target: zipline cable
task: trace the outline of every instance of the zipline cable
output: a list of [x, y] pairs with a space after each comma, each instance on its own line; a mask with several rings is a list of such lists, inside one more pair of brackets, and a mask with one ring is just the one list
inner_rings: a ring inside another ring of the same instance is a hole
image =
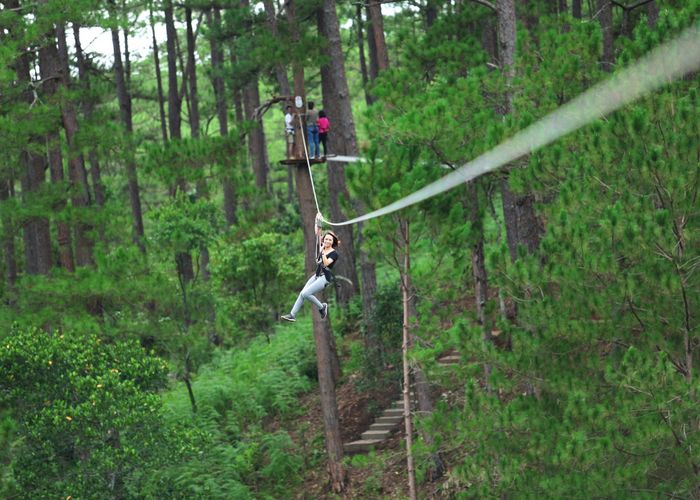
[[322, 218], [323, 222], [332, 226], [350, 225], [392, 213], [427, 199], [490, 172], [556, 140], [561, 137], [661, 87], [690, 72], [700, 69], [700, 21], [676, 38], [659, 46], [643, 57], [636, 64], [621, 71], [605, 81], [598, 84], [497, 146], [449, 174], [401, 199], [377, 210], [343, 222], [333, 222]]

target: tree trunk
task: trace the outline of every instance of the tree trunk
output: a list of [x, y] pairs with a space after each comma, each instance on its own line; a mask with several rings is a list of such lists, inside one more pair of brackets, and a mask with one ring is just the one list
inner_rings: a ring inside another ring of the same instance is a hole
[[[9, 290], [14, 289], [17, 279], [17, 265], [15, 253], [14, 222], [12, 217], [7, 211], [3, 211], [1, 220], [2, 226], [2, 247], [6, 272], [6, 278]], [[12, 189], [13, 181], [8, 173], [8, 177], [0, 178], [0, 206], [12, 196]]]
[[[90, 191], [87, 179], [87, 174], [84, 163], [84, 158], [76, 143], [76, 137], [79, 131], [77, 113], [73, 104], [69, 99], [65, 98], [61, 105], [61, 112], [69, 153], [68, 165], [69, 169], [69, 177], [72, 189], [71, 199], [73, 207], [83, 211], [91, 206]], [[94, 264], [93, 248], [94, 244], [90, 236], [91, 226], [79, 218], [75, 225], [76, 255], [76, 262], [78, 266], [90, 266]], [[61, 85], [68, 90], [70, 84], [70, 73], [67, 44], [64, 25], [60, 24], [56, 27], [56, 34], [58, 42], [58, 59], [60, 67]]]
[[[185, 8], [186, 20], [188, 71], [187, 75], [190, 104], [189, 122], [192, 139], [196, 139], [200, 137], [200, 118], [195, 54], [196, 50], [196, 43], [195, 36], [192, 25], [192, 12], [191, 8]], [[203, 280], [208, 281], [210, 277], [209, 267], [209, 254], [208, 247], [204, 246], [201, 250], [200, 259], [200, 266]], [[208, 189], [204, 175], [202, 175], [197, 182], [197, 195], [209, 199]], [[208, 313], [211, 325], [215, 324], [215, 311], [210, 307]], [[217, 339], [215, 332], [210, 332], [209, 339]]]
[[155, 31], [155, 25], [152, 7], [149, 3], [149, 21], [152, 37], [152, 43], [157, 89], [161, 130], [161, 134], [164, 144], [168, 141], [167, 123], [166, 119], [164, 101], [164, 96], [160, 63], [158, 44]]
[[[168, 116], [170, 141], [181, 141], [181, 112], [182, 98], [178, 90], [177, 63], [178, 59], [177, 42], [177, 32], [175, 27], [173, 6], [171, 0], [165, 0], [164, 7], [167, 41], [168, 83]], [[194, 268], [191, 255], [186, 252], [177, 252], [175, 258], [178, 275], [185, 285], [194, 280]], [[177, 186], [183, 194], [187, 192], [187, 186], [184, 178], [178, 178]], [[184, 79], [187, 76], [183, 74]]]
[[582, 7], [581, 0], [572, 0], [572, 16], [576, 19], [581, 19], [582, 17]]
[[357, 41], [361, 74], [366, 104], [369, 106], [374, 102], [369, 91], [369, 76], [366, 61], [364, 42], [364, 26], [362, 10], [362, 5], [358, 3], [356, 6], [355, 24], [357, 29]]
[[[129, 194], [132, 216], [133, 241], [144, 254], [146, 252], [142, 211], [136, 165], [132, 144], [133, 140], [133, 129], [131, 103], [131, 96], [128, 94], [122, 60], [118, 27], [114, 26], [111, 31], [114, 55], [114, 66], [115, 83], [120, 111], [120, 117], [126, 133], [126, 165]], [[110, 2], [113, 8], [113, 0]]]
[[436, 4], [436, 0], [427, 0], [424, 12], [425, 12], [425, 21], [426, 31], [430, 29], [433, 25], [437, 19], [438, 13], [438, 7]]
[[197, 82], [196, 70], [195, 51], [196, 50], [194, 33], [192, 25], [192, 9], [188, 7], [185, 8], [186, 24], [187, 50], [187, 65], [188, 71], [186, 75], [190, 102], [189, 122], [191, 131], [192, 138], [198, 138], [200, 134], [200, 121]]
[[[509, 252], [513, 262], [517, 257], [517, 246], [524, 245], [530, 254], [538, 247], [540, 235], [539, 223], [534, 210], [534, 198], [531, 194], [515, 195], [510, 189], [508, 180], [506, 176], [501, 183], [501, 187], [503, 202], [503, 208]], [[516, 28], [515, 7], [514, 0], [499, 0], [498, 5], [499, 62], [506, 79], [506, 92], [503, 113], [508, 114], [512, 112], [513, 102], [512, 82], [514, 75], [514, 67], [516, 47]]]
[[647, 15], [647, 23], [649, 27], [654, 27], [658, 19], [659, 13], [659, 9], [658, 5], [655, 0], [653, 0], [646, 5]]
[[[355, 156], [359, 154], [355, 132], [355, 128], [344, 64], [344, 55], [342, 49], [335, 0], [324, 0], [318, 18], [318, 26], [319, 34], [327, 39], [326, 54], [329, 62], [321, 67], [323, 102], [326, 109], [335, 111], [336, 115], [329, 118], [335, 131], [329, 134], [329, 149], [335, 153]], [[337, 233], [343, 244], [343, 257], [336, 266], [336, 272], [350, 280], [352, 285], [342, 285], [338, 293], [338, 300], [343, 307], [357, 292], [357, 278], [353, 233], [352, 226], [341, 226], [337, 228]], [[343, 163], [335, 163], [328, 171], [328, 177], [330, 196], [330, 210], [332, 219], [337, 221], [346, 219], [341, 203], [349, 204], [349, 193], [347, 189]]]
[[[277, 82], [279, 95], [284, 96], [291, 96], [291, 90], [286, 68], [282, 63], [275, 63], [274, 68], [275, 78]], [[268, 27], [273, 38], [278, 41], [280, 40], [279, 29], [278, 31], [277, 20], [274, 4], [272, 0], [263, 0], [263, 3], [267, 19]]]
[[613, 21], [612, 5], [610, 0], [598, 0], [598, 19], [600, 24], [603, 37], [603, 52], [601, 62], [602, 69], [607, 72], [612, 72], [615, 60], [614, 51], [614, 44]]
[[367, 39], [369, 63], [369, 81], [372, 82], [376, 79], [379, 73], [379, 67], [376, 44], [374, 35], [374, 31], [371, 14], [368, 3], [366, 6], [367, 30], [368, 35]]
[[401, 271], [401, 287], [403, 307], [402, 348], [403, 382], [402, 386], [403, 398], [407, 466], [409, 493], [409, 498], [413, 500], [417, 499], [415, 469], [412, 451], [413, 445], [413, 434], [411, 408], [411, 398], [410, 393], [411, 387], [408, 351], [411, 344], [411, 336], [409, 324], [410, 318], [410, 286], [409, 282], [410, 256], [409, 222], [405, 219], [400, 219], [399, 228], [403, 245], [403, 267]]
[[369, 29], [368, 39], [372, 38], [375, 52], [377, 71], [372, 80], [381, 72], [389, 68], [389, 60], [384, 31], [383, 21], [383, 17], [381, 9], [381, 3], [377, 0], [372, 0], [368, 3]]
[[[477, 317], [477, 321], [482, 329], [482, 337], [485, 343], [493, 343], [494, 339], [490, 322], [487, 317], [486, 312], [488, 297], [488, 278], [486, 268], [484, 250], [483, 217], [479, 209], [479, 201], [476, 181], [471, 181], [467, 186], [467, 198], [466, 203], [468, 210], [472, 232], [475, 236], [472, 242], [472, 273], [474, 280], [475, 298]], [[484, 375], [487, 391], [492, 391], [490, 380], [492, 369], [490, 364], [484, 363]]]
[[[409, 292], [407, 297], [408, 321], [408, 346], [409, 350], [417, 342], [417, 338], [413, 333], [418, 321], [418, 315], [415, 298], [416, 292], [412, 284], [410, 273], [410, 259], [405, 256], [410, 254], [410, 245], [409, 222], [405, 219], [399, 219], [399, 230], [405, 253], [403, 275], [402, 280]], [[415, 363], [413, 369], [415, 392], [417, 397], [419, 414], [423, 417], [429, 416], [434, 411], [434, 404], [428, 379], [419, 364]], [[432, 453], [431, 462], [427, 474], [431, 481], [443, 476], [445, 468], [443, 460], [438, 453]], [[421, 436], [424, 442], [430, 446], [435, 442], [428, 432], [422, 431]]]
[[180, 114], [182, 99], [178, 92], [177, 63], [177, 55], [176, 42], [177, 34], [174, 22], [174, 14], [172, 4], [170, 0], [164, 2], [164, 10], [167, 39], [167, 48], [168, 80], [168, 119], [170, 135], [171, 139], [181, 139], [181, 119]]
[[[253, 127], [248, 134], [248, 150], [252, 167], [255, 177], [256, 187], [261, 190], [267, 190], [267, 176], [269, 168], [268, 165], [266, 144], [264, 132], [261, 121], [256, 121]], [[260, 106], [260, 100], [257, 75], [254, 75], [251, 81], [243, 87], [243, 105], [246, 120], [252, 120], [255, 109]]]
[[[329, 326], [329, 318], [324, 322], [314, 310], [312, 314], [314, 335], [316, 346], [318, 378], [320, 387], [326, 446], [332, 488], [334, 492], [339, 493], [345, 489], [345, 472], [342, 465], [343, 451], [338, 415], [335, 388], [335, 382], [339, 377], [339, 373], [333, 373], [339, 370], [339, 363], [330, 341], [332, 336]], [[311, 275], [315, 271], [316, 237], [313, 231], [316, 212], [313, 197], [311, 183], [306, 165], [297, 165], [296, 170], [296, 182], [304, 232], [306, 256], [305, 262], [306, 276]]]
[[[80, 83], [84, 91], [88, 94], [87, 98], [83, 99], [83, 106], [82, 111], [88, 121], [94, 113], [95, 102], [92, 95], [90, 82], [87, 69], [87, 65], [84, 56], [80, 39], [79, 24], [73, 23], [73, 31], [77, 63]], [[95, 202], [97, 206], [104, 207], [105, 201], [105, 190], [101, 178], [101, 169], [96, 148], [91, 146], [88, 153], [88, 158], [90, 165], [90, 175], [92, 182]], [[101, 239], [104, 239], [103, 229], [101, 231]]]
[[[333, 372], [334, 357], [337, 364], [337, 355], [333, 355], [329, 341], [331, 336], [328, 327], [329, 321], [323, 321], [318, 314], [312, 314], [314, 336], [316, 347], [318, 377], [321, 396], [321, 406], [323, 417], [325, 439], [331, 488], [334, 493], [342, 493], [346, 486], [346, 475], [342, 461], [344, 452], [341, 438], [335, 389], [335, 378]], [[304, 234], [306, 255], [305, 263], [306, 275], [310, 275], [315, 268], [315, 260], [317, 240], [314, 232], [316, 213], [309, 173], [305, 165], [297, 165], [296, 170], [296, 182]], [[294, 95], [300, 97], [305, 105], [304, 76], [303, 64], [294, 59]], [[290, 0], [287, 5], [287, 19], [293, 43], [298, 43], [299, 39], [294, 0]], [[295, 131], [299, 138], [301, 133], [299, 120], [295, 120]], [[301, 147], [300, 141], [296, 141], [295, 147], [298, 151]], [[297, 113], [303, 112], [305, 107], [295, 109]]]
[[[214, 90], [217, 116], [218, 118], [220, 135], [223, 137], [228, 137], [228, 114], [226, 96], [226, 90], [223, 77], [224, 55], [219, 41], [221, 25], [221, 16], [219, 8], [215, 8], [208, 12], [208, 21], [211, 30], [210, 39], [210, 46], [212, 65], [212, 83]], [[232, 182], [230, 173], [223, 176], [224, 211], [227, 227], [230, 227], [237, 222], [236, 211], [236, 197], [235, 188]]]
[[[48, 218], [43, 216], [27, 216], [23, 221], [23, 234], [26, 271], [30, 274], [48, 274], [51, 268], [51, 252], [49, 222]], [[40, 190], [45, 180], [45, 158], [33, 151], [42, 149], [41, 142], [38, 137], [32, 137], [29, 147], [21, 156], [21, 161], [25, 169], [21, 178], [22, 198], [24, 206], [30, 206], [34, 203], [33, 195]], [[30, 53], [24, 53], [18, 59], [16, 63], [17, 78], [20, 86], [25, 88], [23, 99], [27, 106], [31, 106], [34, 99], [30, 86]]]
[[[62, 156], [60, 146], [60, 139], [57, 132], [47, 133], [48, 157], [51, 183], [60, 186], [65, 192], [64, 181], [64, 172]], [[65, 222], [59, 219], [56, 223], [60, 266], [70, 272], [75, 272], [75, 267], [71, 235], [69, 225]], [[65, 200], [61, 198], [52, 207], [54, 213], [59, 214], [65, 209], [66, 204]], [[41, 61], [40, 66], [44, 67], [45, 62]], [[44, 87], [48, 92], [48, 87]]]
[[[265, 137], [263, 127], [261, 121], [255, 121], [252, 128], [248, 134], [248, 149], [251, 163], [255, 178], [257, 188], [266, 191], [267, 189], [269, 165]], [[244, 85], [243, 92], [243, 101], [245, 117], [246, 120], [253, 120], [254, 112], [256, 108], [260, 106], [260, 99], [258, 83], [258, 73], [254, 72], [251, 76], [249, 81]], [[241, 0], [241, 5], [246, 11], [250, 11], [250, 4], [249, 0]], [[252, 28], [252, 18], [245, 23], [247, 27]]]
[[[58, 77], [60, 70], [58, 63], [58, 53], [53, 43], [46, 43], [39, 49], [39, 63], [41, 78], [44, 82], [42, 86], [45, 95], [54, 100], [59, 89]], [[60, 137], [58, 132], [59, 124], [57, 123], [46, 136], [47, 156], [50, 174], [51, 182], [59, 188], [60, 192], [67, 192], [64, 182], [64, 171]], [[75, 272], [75, 267], [72, 244], [72, 239], [69, 225], [59, 217], [56, 223], [60, 266], [70, 272]], [[52, 209], [54, 213], [59, 214], [65, 209], [66, 201], [61, 197], [53, 204]]]

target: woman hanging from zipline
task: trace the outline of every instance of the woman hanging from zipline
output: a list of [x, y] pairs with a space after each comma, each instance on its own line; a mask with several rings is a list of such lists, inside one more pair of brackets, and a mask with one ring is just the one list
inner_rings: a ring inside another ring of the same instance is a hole
[[327, 231], [319, 241], [321, 233], [321, 221], [319, 213], [316, 219], [315, 229], [317, 244], [317, 265], [315, 273], [311, 276], [301, 291], [290, 313], [280, 317], [283, 319], [292, 322], [296, 321], [296, 315], [302, 307], [304, 300], [312, 302], [318, 309], [320, 313], [321, 319], [326, 319], [328, 312], [328, 304], [320, 302], [314, 295], [324, 289], [332, 280], [333, 276], [330, 270], [335, 264], [340, 256], [336, 250], [340, 242], [335, 234], [331, 231]]

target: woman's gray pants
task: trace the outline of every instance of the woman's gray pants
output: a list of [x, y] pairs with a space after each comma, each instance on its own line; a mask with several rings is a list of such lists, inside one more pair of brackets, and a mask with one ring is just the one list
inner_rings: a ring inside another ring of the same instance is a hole
[[294, 316], [298, 313], [302, 306], [304, 300], [310, 300], [320, 311], [324, 305], [312, 294], [319, 292], [324, 289], [328, 282], [323, 274], [318, 277], [314, 274], [309, 279], [301, 291], [291, 311], [291, 315]]

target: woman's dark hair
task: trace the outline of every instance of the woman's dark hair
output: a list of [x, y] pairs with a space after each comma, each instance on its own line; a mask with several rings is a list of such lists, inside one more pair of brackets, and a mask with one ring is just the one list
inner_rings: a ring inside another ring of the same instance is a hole
[[319, 113], [319, 118], [323, 118], [327, 116], [324, 110], [320, 110]]
[[331, 231], [327, 231], [324, 235], [323, 238], [325, 238], [325, 236], [330, 235], [332, 236], [333, 240], [332, 248], [336, 248], [339, 246], [340, 242], [340, 241], [336, 235]]
[[314, 102], [312, 101], [308, 101], [308, 109], [313, 109], [314, 107]]

